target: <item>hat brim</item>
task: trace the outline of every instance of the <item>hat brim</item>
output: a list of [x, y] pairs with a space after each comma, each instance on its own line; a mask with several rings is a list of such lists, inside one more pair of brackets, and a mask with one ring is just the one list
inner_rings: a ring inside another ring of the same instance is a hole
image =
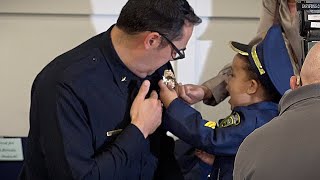
[[233, 41], [231, 41], [230, 40], [229, 45], [234, 52], [235, 50], [235, 52], [240, 54], [244, 56], [249, 56], [248, 52], [247, 52], [249, 47], [248, 45]]
[[[260, 81], [264, 86], [265, 88], [272, 89], [272, 91], [274, 91], [282, 94], [275, 85], [279, 85], [273, 80], [277, 79], [276, 82], [278, 79], [274, 77], [270, 77], [270, 73], [274, 73], [274, 71], [269, 68], [265, 66], [265, 60], [263, 51], [263, 43], [258, 43], [257, 45], [253, 46], [248, 45], [233, 41], [232, 40], [229, 44], [232, 50], [244, 56], [247, 56], [251, 67], [255, 67], [253, 69], [256, 74], [257, 74]], [[267, 62], [267, 66], [271, 64]], [[268, 52], [268, 53], [273, 54], [275, 53]], [[255, 60], [253, 56], [253, 55], [255, 54]], [[266, 61], [272, 60], [270, 58]], [[275, 64], [271, 63], [272, 65], [273, 66]], [[278, 51], [273, 51], [276, 52]]]

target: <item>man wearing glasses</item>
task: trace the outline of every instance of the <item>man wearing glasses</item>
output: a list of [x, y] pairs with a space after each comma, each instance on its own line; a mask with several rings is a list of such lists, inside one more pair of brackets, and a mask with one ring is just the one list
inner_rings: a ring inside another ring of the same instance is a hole
[[185, 58], [185, 52], [186, 48], [178, 49], [171, 40], [170, 40], [163, 34], [159, 32], [158, 32], [171, 46], [173, 50], [172, 53], [172, 60], [174, 60], [172, 61], [181, 59]]
[[129, 0], [122, 10], [116, 24], [110, 27], [107, 31], [92, 38], [75, 48], [59, 56], [44, 68], [37, 76], [32, 86], [30, 116], [30, 129], [28, 137], [28, 145], [24, 168], [21, 174], [21, 179], [43, 180], [48, 179], [129, 179], [133, 180], [168, 179], [183, 179], [173, 154], [174, 143], [173, 139], [167, 136], [162, 128], [157, 128], [162, 122], [162, 106], [157, 94], [158, 82], [162, 77], [164, 71], [172, 68], [169, 61], [184, 58], [184, 51], [193, 31], [194, 26], [201, 23], [201, 19], [196, 15], [186, 0]]

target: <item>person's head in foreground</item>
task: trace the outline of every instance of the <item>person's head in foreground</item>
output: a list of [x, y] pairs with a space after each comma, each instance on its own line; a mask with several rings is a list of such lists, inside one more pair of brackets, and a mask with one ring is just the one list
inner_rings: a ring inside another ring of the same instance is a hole
[[302, 67], [301, 69], [300, 76], [292, 76], [290, 80], [290, 86], [293, 90], [299, 87], [300, 86], [308, 85], [318, 83], [320, 83], [320, 42], [318, 42], [311, 48], [306, 57]]

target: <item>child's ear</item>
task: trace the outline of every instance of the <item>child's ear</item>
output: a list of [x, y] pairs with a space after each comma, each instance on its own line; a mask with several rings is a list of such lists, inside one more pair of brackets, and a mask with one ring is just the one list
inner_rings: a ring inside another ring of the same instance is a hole
[[256, 93], [258, 89], [259, 85], [259, 84], [256, 80], [252, 79], [248, 81], [249, 85], [248, 83], [247, 94], [249, 94], [250, 95]]

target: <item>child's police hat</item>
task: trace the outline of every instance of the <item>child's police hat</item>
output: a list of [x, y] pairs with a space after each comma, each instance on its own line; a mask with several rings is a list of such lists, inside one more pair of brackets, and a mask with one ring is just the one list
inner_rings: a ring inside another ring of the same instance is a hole
[[247, 56], [249, 60], [251, 65], [254, 69], [260, 80], [267, 88], [271, 88], [276, 90], [281, 96], [290, 88], [290, 77], [294, 74], [293, 69], [287, 49], [285, 43], [282, 33], [281, 27], [278, 25], [273, 25], [268, 31], [264, 39], [259, 43], [255, 45], [247, 45], [236, 42], [230, 42], [230, 45], [233, 50], [242, 55]]

